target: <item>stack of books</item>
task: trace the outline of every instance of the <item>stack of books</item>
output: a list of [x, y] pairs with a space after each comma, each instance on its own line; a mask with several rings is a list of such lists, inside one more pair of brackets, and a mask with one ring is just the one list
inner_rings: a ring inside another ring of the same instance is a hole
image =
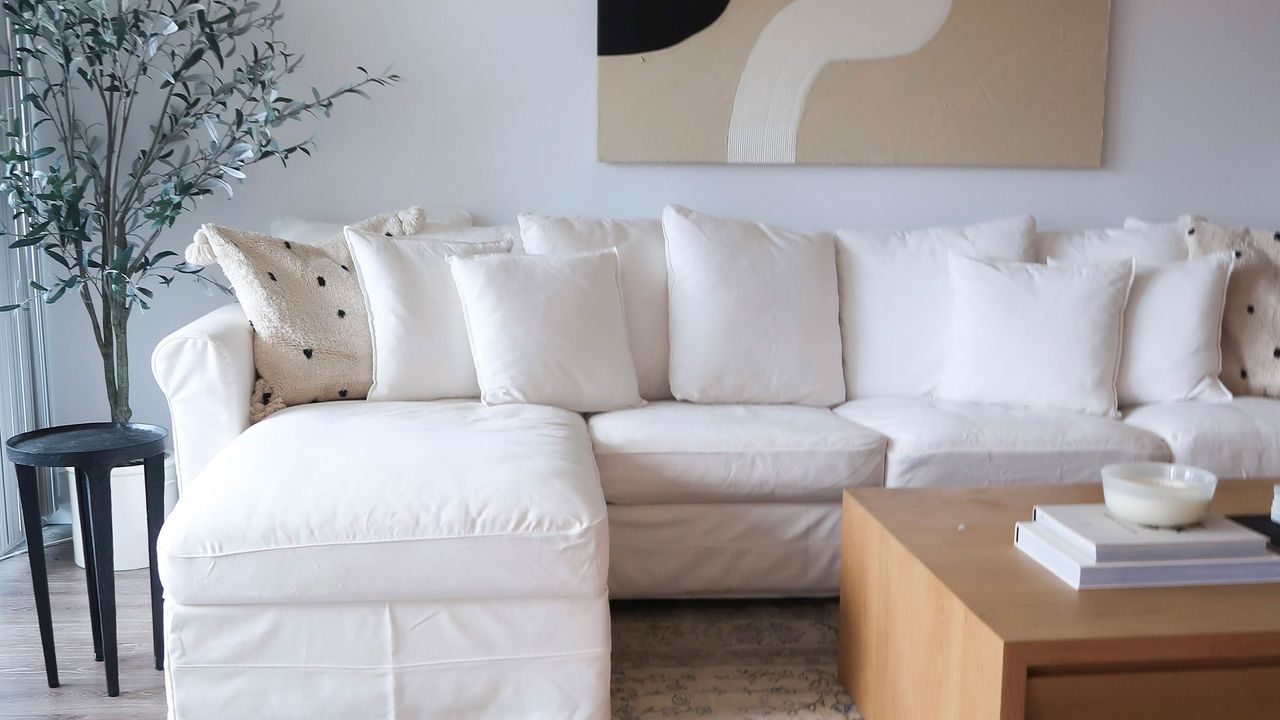
[[1014, 545], [1075, 589], [1147, 587], [1280, 582], [1280, 555], [1268, 549], [1269, 537], [1219, 515], [1211, 515], [1198, 526], [1177, 530], [1146, 527], [1118, 519], [1109, 514], [1103, 504], [1036, 506], [1033, 521], [1017, 523]]

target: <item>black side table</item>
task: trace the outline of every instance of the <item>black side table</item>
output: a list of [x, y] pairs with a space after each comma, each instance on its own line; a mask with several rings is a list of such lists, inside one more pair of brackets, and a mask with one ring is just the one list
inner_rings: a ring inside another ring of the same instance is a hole
[[156, 541], [164, 516], [164, 456], [167, 431], [157, 426], [131, 423], [93, 423], [48, 428], [14, 436], [5, 443], [6, 455], [16, 468], [46, 672], [49, 687], [59, 687], [52, 626], [41, 519], [38, 500], [36, 467], [75, 467], [80, 521], [85, 549], [85, 564], [95, 657], [99, 662], [105, 659], [108, 696], [119, 696], [110, 473], [116, 467], [139, 461], [144, 462], [146, 513], [148, 522], [153, 643], [156, 670], [163, 669], [163, 598], [157, 570]]

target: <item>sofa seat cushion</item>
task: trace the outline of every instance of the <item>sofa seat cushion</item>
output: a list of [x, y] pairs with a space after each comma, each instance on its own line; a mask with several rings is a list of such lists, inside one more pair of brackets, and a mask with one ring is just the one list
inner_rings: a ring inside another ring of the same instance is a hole
[[661, 400], [643, 407], [594, 415], [588, 422], [606, 499], [615, 504], [838, 501], [845, 487], [881, 484], [885, 439], [879, 435], [840, 418], [827, 409], [789, 405], [703, 405]]
[[584, 421], [575, 413], [543, 406], [519, 405], [488, 407], [470, 400], [427, 403], [327, 403], [290, 408], [247, 430], [215, 457], [191, 491], [183, 496], [162, 530], [158, 548], [159, 566], [167, 597], [184, 604], [218, 604], [413, 600], [471, 598], [596, 596], [606, 589], [608, 523]]
[[886, 469], [886, 487], [995, 485], [1021, 483], [1057, 483], [1099, 481], [1099, 469], [1108, 463], [1143, 460], [1168, 460], [1169, 450], [1157, 436], [1114, 419], [1064, 411], [1037, 410], [991, 405], [912, 399], [867, 399], [852, 401], [835, 408], [836, 414], [885, 435], [889, 441]]
[[1128, 424], [1161, 437], [1171, 449], [1173, 461], [1201, 467], [1217, 474], [1222, 478], [1273, 477], [1280, 476], [1280, 400], [1260, 397], [1239, 397], [1227, 403], [1176, 402], [1140, 406], [1126, 411], [1124, 421]]

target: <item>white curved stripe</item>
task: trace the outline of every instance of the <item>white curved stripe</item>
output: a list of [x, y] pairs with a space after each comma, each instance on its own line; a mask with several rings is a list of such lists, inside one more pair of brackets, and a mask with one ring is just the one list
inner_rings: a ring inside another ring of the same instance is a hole
[[953, 0], [796, 0], [778, 13], [765, 27], [751, 53], [740, 78], [728, 134], [728, 161], [732, 163], [795, 163], [797, 135], [810, 87], [824, 66], [833, 61], [891, 57], [916, 52], [939, 32], [950, 12]]

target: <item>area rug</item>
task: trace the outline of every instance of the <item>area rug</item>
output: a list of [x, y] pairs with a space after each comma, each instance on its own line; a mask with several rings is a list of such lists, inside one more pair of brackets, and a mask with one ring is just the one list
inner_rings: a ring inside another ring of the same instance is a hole
[[862, 719], [837, 678], [837, 602], [833, 600], [760, 601], [614, 602], [612, 613], [613, 628], [612, 683], [614, 720], [646, 720], [652, 718], [697, 718], [715, 720], [782, 718], [801, 720]]

